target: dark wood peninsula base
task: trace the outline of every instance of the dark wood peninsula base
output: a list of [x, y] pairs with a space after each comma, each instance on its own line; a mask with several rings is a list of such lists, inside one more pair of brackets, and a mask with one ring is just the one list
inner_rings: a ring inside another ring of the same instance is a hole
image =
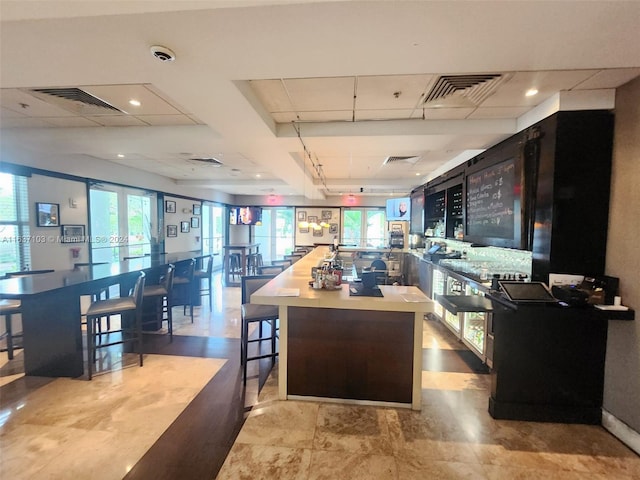
[[367, 310], [324, 309], [296, 307], [289, 307], [288, 316], [288, 395], [393, 402], [410, 404], [412, 400], [414, 344], [414, 312], [384, 312]]

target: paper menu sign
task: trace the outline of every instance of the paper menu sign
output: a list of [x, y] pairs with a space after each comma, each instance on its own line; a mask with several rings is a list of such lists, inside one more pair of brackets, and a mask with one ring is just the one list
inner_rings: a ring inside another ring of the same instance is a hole
[[549, 288], [554, 286], [565, 285], [571, 285], [573, 286], [580, 285], [584, 279], [583, 275], [557, 274], [549, 274]]

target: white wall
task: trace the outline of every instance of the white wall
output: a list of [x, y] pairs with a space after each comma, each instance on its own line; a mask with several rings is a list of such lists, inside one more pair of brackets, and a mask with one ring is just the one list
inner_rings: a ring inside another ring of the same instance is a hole
[[[202, 240], [202, 215], [193, 215], [193, 204], [200, 205], [200, 202], [193, 202], [195, 201], [165, 195], [165, 229], [165, 252], [170, 253], [197, 250], [201, 250]], [[166, 237], [167, 226], [172, 225], [177, 226], [177, 237]], [[166, 212], [166, 201], [175, 202], [176, 206], [175, 213]], [[199, 226], [192, 229], [191, 222], [192, 218], [198, 218]], [[183, 232], [181, 226], [184, 221], [188, 227], [188, 232]]]
[[[50, 268], [58, 270], [72, 269], [75, 262], [87, 262], [89, 258], [89, 243], [64, 243], [60, 242], [61, 232], [61, 227], [37, 227], [35, 202], [54, 203], [59, 204], [59, 224], [85, 225], [85, 235], [88, 230], [88, 218], [86, 188], [85, 183], [40, 175], [33, 175], [28, 180], [30, 219], [30, 230], [33, 238], [45, 239], [45, 242], [35, 241], [31, 243], [31, 264], [28, 269], [41, 269]], [[71, 249], [79, 249], [79, 257], [73, 259]], [[71, 201], [75, 202], [75, 206], [71, 206]]]

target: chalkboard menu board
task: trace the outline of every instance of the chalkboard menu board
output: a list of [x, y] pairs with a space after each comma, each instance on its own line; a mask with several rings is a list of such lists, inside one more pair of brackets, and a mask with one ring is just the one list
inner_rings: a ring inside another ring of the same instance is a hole
[[487, 237], [505, 239], [514, 239], [515, 231], [514, 211], [519, 204], [520, 183], [516, 179], [515, 159], [511, 159], [468, 175], [467, 182], [466, 236]]

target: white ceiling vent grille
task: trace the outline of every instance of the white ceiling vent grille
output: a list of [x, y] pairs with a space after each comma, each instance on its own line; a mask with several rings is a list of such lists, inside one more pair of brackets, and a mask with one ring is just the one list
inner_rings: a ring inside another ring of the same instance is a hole
[[389, 156], [384, 159], [383, 165], [385, 165], [393, 163], [404, 162], [414, 164], [418, 161], [420, 157], [416, 156]]
[[199, 158], [192, 158], [188, 161], [195, 164], [204, 165], [215, 167], [220, 167], [224, 164], [222, 162], [212, 157], [208, 158], [203, 158], [197, 157]]
[[72, 87], [66, 88], [41, 88], [28, 90], [29, 93], [46, 102], [76, 113], [83, 115], [127, 114], [119, 109], [79, 88]]
[[423, 103], [423, 107], [430, 108], [455, 107], [467, 107], [478, 106], [495, 91], [500, 84], [507, 79], [507, 76], [500, 74], [471, 74], [469, 75], [453, 75], [441, 76], [427, 95]]

